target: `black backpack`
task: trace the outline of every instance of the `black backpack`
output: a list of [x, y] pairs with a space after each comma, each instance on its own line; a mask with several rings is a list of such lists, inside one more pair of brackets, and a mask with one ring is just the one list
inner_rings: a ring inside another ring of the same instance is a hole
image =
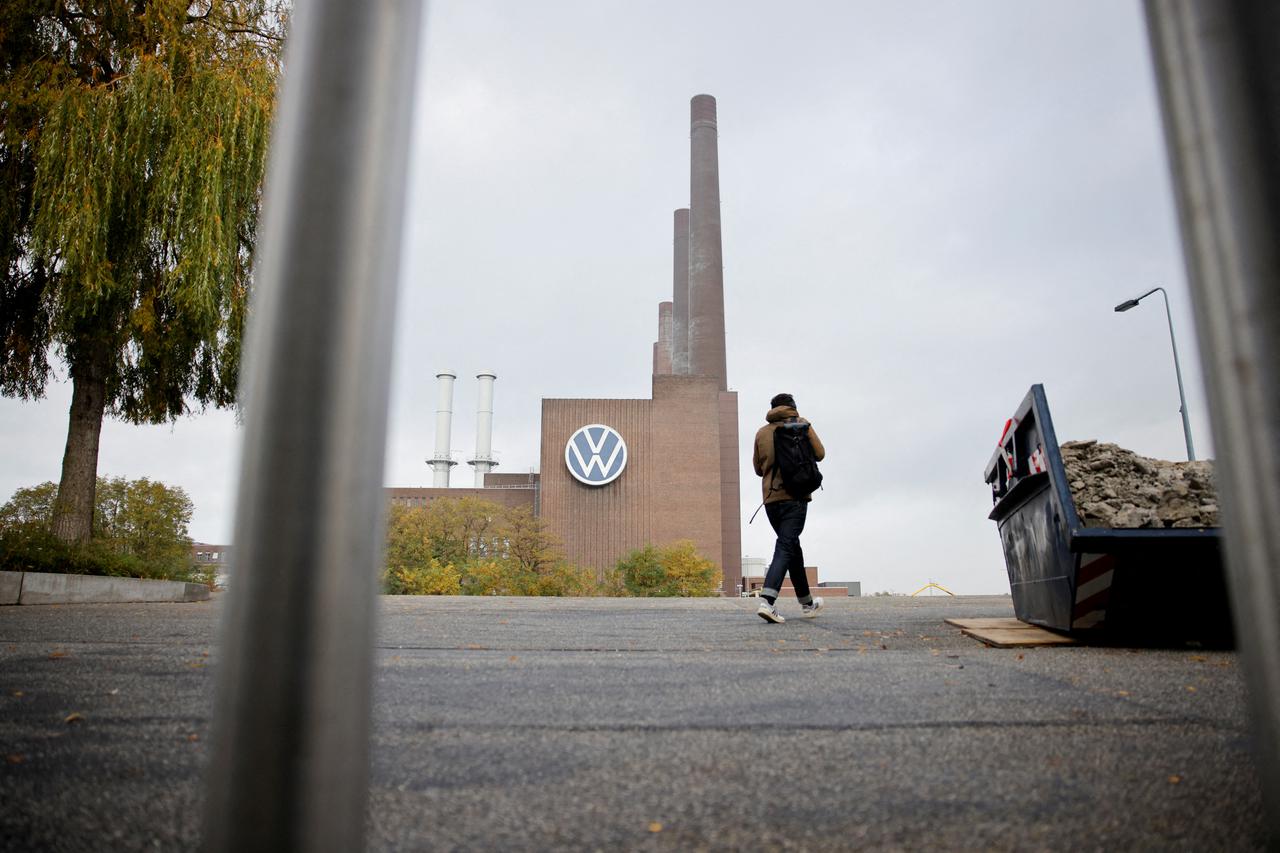
[[821, 486], [823, 476], [819, 470], [809, 434], [809, 424], [796, 421], [778, 423], [774, 431], [774, 467], [781, 479], [783, 487], [793, 498], [804, 499]]

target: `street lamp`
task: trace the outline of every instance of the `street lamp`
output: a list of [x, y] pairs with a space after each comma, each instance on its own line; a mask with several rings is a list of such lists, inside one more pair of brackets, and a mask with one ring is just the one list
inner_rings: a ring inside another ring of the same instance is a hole
[[1138, 305], [1141, 300], [1158, 291], [1163, 295], [1165, 304], [1180, 399], [1180, 406], [1188, 458], [1191, 462], [1196, 459], [1193, 444], [1176, 343], [1167, 293], [1163, 287], [1156, 287], [1139, 296], [1121, 303], [1113, 308], [1117, 312], [1124, 312]]

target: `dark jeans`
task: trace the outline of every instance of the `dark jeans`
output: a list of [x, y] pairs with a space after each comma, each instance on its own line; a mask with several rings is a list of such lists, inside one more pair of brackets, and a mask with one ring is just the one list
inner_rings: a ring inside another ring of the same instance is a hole
[[800, 604], [810, 604], [812, 600], [806, 574], [800, 540], [807, 514], [808, 501], [788, 500], [765, 504], [766, 514], [777, 536], [775, 551], [764, 581], [762, 592], [764, 596], [777, 597], [785, 576], [789, 574], [795, 593]]

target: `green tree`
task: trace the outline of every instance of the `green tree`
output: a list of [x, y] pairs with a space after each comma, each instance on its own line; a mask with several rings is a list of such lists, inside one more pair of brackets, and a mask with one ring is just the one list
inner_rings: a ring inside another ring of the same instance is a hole
[[265, 157], [284, 22], [284, 5], [274, 0], [105, 0], [71, 3], [42, 0], [7, 0], [0, 9], [0, 351], [0, 394], [28, 399], [43, 397], [54, 359], [64, 362], [72, 383], [72, 405], [52, 530], [64, 542], [84, 542], [93, 532], [98, 442], [105, 413], [136, 424], [173, 420], [195, 406], [227, 406], [234, 401]]
[[659, 591], [665, 589], [666, 574], [661, 561], [658, 549], [652, 545], [647, 545], [643, 548], [635, 550], [618, 562], [616, 572], [622, 579], [626, 590], [629, 594], [638, 596], [669, 595], [673, 593]]
[[[189, 559], [191, 541], [188, 535], [188, 527], [193, 511], [193, 504], [184, 490], [144, 478], [132, 481], [116, 478], [110, 481], [100, 479], [99, 484], [109, 494], [122, 493], [123, 497], [105, 537], [119, 552], [131, 555], [147, 563], [179, 563]], [[99, 501], [97, 515], [102, 516], [106, 501]]]
[[185, 490], [147, 479], [99, 478], [95, 488], [96, 502], [95, 511], [97, 535], [91, 544], [48, 546], [58, 487], [50, 482], [18, 490], [0, 509], [0, 533], [5, 535], [0, 550], [9, 547], [29, 552], [34, 548], [48, 553], [48, 559], [41, 562], [42, 570], [137, 575], [147, 577], [181, 577], [191, 569], [191, 541], [187, 531], [194, 508]]
[[29, 525], [47, 528], [52, 517], [53, 506], [58, 490], [57, 484], [49, 481], [32, 487], [19, 488], [8, 501], [0, 509], [0, 531]]

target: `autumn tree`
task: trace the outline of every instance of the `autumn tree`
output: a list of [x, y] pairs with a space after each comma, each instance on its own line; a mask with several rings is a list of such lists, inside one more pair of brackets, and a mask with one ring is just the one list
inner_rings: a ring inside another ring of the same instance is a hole
[[235, 396], [262, 181], [284, 23], [284, 5], [274, 0], [109, 0], [70, 2], [7, 0], [0, 8], [0, 393], [25, 399], [42, 398], [56, 362], [62, 361], [73, 385], [69, 427], [51, 528], [62, 542], [83, 542], [92, 535], [99, 436], [106, 413], [132, 423], [163, 423], [198, 407], [230, 405]]
[[383, 591], [394, 594], [545, 595], [592, 595], [601, 592], [592, 571], [565, 562], [557, 538], [546, 529], [545, 523], [526, 508], [512, 508], [473, 497], [436, 499], [424, 507], [409, 507], [393, 504], [388, 514], [385, 565], [383, 576]]
[[635, 550], [618, 562], [615, 571], [624, 583], [626, 591], [631, 595], [660, 597], [677, 596], [710, 596], [718, 594], [723, 575], [715, 563], [699, 555], [693, 542], [689, 540], [679, 540], [663, 548], [651, 545]]

